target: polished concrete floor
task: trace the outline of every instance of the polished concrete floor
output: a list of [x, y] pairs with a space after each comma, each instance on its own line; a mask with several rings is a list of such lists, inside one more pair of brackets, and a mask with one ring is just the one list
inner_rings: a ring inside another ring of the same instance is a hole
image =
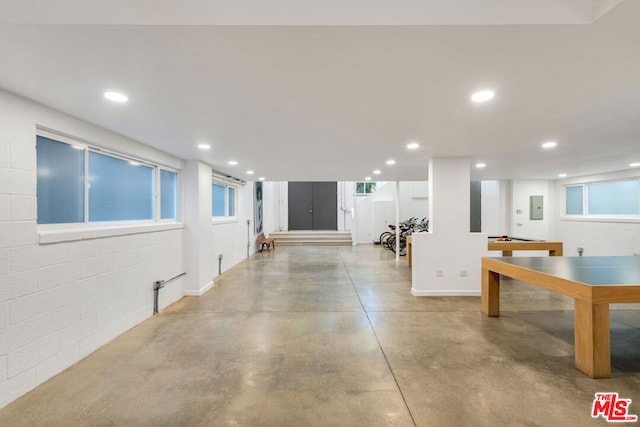
[[276, 251], [259, 253], [225, 273], [219, 283], [202, 297], [187, 297], [136, 327], [0, 411], [0, 426], [394, 426], [566, 426], [607, 425], [602, 418], [592, 420], [590, 413], [595, 391], [612, 391], [632, 400], [631, 413], [640, 414], [640, 305], [612, 306], [612, 379], [594, 381], [573, 369], [573, 301], [522, 283], [503, 280], [500, 319], [481, 316], [479, 297], [416, 298], [410, 295], [411, 275], [404, 259], [397, 265], [391, 253], [376, 246], [352, 247], [278, 247]]

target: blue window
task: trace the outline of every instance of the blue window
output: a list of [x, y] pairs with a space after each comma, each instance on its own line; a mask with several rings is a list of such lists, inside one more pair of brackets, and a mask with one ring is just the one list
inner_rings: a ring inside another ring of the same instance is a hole
[[154, 210], [154, 168], [135, 162], [93, 152], [89, 152], [89, 221], [146, 220], [153, 220]]
[[[82, 223], [89, 222], [135, 220], [176, 219], [178, 215], [178, 173], [162, 169], [157, 166], [102, 153], [80, 144], [62, 142], [38, 135], [36, 141], [37, 155], [37, 198], [38, 224]], [[159, 194], [159, 209], [155, 210], [155, 185], [157, 181], [160, 185]]]
[[224, 186], [216, 184], [212, 184], [212, 216], [217, 217], [224, 217], [226, 212], [225, 199], [225, 195], [226, 189]]
[[41, 224], [64, 223], [84, 222], [84, 187], [85, 163], [84, 146], [78, 149], [74, 146], [47, 138], [38, 136], [36, 145], [37, 149], [37, 222]]
[[161, 204], [161, 219], [173, 219], [177, 218], [178, 193], [177, 186], [177, 173], [162, 169], [160, 172]]
[[231, 186], [221, 183], [212, 183], [212, 217], [231, 217], [235, 215], [235, 188]]
[[587, 185], [588, 203], [588, 213], [591, 215], [638, 215], [639, 211], [638, 199], [639, 185], [639, 179], [610, 182], [591, 183]]
[[566, 215], [583, 215], [583, 185], [573, 186], [566, 187]]
[[637, 178], [625, 180], [598, 182], [577, 185], [565, 186], [565, 211], [566, 215], [572, 215], [606, 217], [638, 217], [640, 213], [640, 180]]
[[234, 216], [235, 214], [235, 189], [232, 187], [228, 187], [228, 215], [230, 216]]

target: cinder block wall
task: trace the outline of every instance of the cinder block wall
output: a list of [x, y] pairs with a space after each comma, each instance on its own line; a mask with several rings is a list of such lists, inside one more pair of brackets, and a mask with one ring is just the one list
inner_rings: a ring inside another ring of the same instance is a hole
[[[137, 153], [180, 168], [182, 161], [121, 136], [0, 90], [0, 408], [92, 352], [112, 339], [153, 314], [153, 281], [166, 278], [184, 271], [182, 252], [184, 230], [180, 228], [152, 230], [128, 234], [40, 245], [36, 215], [36, 125], [42, 125], [107, 145], [115, 149], [125, 147], [128, 153]], [[179, 279], [162, 290], [160, 304], [162, 308], [183, 296], [182, 285]]]

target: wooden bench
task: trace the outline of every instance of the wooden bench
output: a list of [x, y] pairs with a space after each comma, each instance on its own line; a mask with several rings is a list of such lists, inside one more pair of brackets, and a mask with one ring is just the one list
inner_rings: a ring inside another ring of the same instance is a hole
[[261, 245], [261, 249], [260, 251], [262, 252], [266, 245], [268, 252], [270, 249], [270, 247], [273, 247], [275, 251], [275, 239], [273, 238], [266, 238], [263, 232], [258, 237], [258, 241]]

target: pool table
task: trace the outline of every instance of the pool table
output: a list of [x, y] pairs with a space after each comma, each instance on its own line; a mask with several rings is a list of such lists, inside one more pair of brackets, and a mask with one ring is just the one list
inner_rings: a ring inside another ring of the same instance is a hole
[[488, 240], [488, 250], [493, 251], [501, 251], [503, 257], [512, 256], [512, 252], [515, 250], [543, 250], [548, 251], [549, 256], [563, 256], [563, 243], [561, 242], [546, 241], [522, 238], [507, 236], [489, 236]]
[[[488, 250], [493, 251], [497, 250], [502, 252], [502, 256], [512, 256], [512, 252], [515, 250], [548, 250], [549, 256], [563, 256], [563, 242], [555, 242], [529, 239], [506, 236], [488, 236]], [[412, 268], [412, 240], [411, 236], [407, 236], [407, 258], [408, 266]], [[509, 240], [497, 240], [505, 238]]]

